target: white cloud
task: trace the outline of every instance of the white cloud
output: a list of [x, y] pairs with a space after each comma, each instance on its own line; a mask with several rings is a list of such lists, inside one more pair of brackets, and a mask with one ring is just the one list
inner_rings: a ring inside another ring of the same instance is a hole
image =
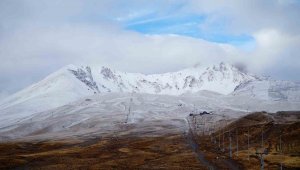
[[285, 1], [279, 0], [264, 0], [238, 1], [234, 0], [220, 1], [192, 0], [191, 0], [189, 4], [187, 5], [186, 10], [192, 10], [200, 13], [207, 14], [208, 18], [207, 22], [208, 26], [216, 22], [225, 21], [227, 26], [225, 31], [236, 33], [253, 33], [257, 31], [262, 29], [271, 28], [279, 30], [284, 32], [297, 33], [299, 34], [300, 30], [300, 21], [297, 19], [300, 14], [300, 5], [299, 1], [295, 0], [289, 0]]
[[[297, 81], [298, 76], [294, 76], [299, 74], [299, 68], [300, 58], [298, 50], [300, 46], [300, 35], [293, 35], [289, 34], [273, 29], [266, 29], [258, 31], [254, 35], [255, 39], [257, 43], [257, 49], [250, 54], [253, 55], [248, 57], [253, 59], [249, 62], [255, 70], [262, 72], [266, 71], [268, 73], [273, 73], [273, 77], [280, 78], [283, 76], [287, 79], [296, 79]], [[279, 72], [283, 72], [281, 74], [277, 75]]]
[[[148, 73], [155, 73], [172, 71], [199, 63], [203, 65], [221, 61], [238, 62], [246, 63], [252, 71], [270, 74], [275, 78], [300, 80], [295, 74], [300, 74], [299, 65], [300, 31], [299, 27], [300, 23], [297, 19], [300, 14], [299, 3], [292, 1], [262, 1], [258, 0], [248, 1], [213, 1], [191, 0], [161, 1], [143, 1], [139, 0], [121, 1], [114, 0], [110, 1], [54, 0], [50, 1], [46, 0], [1, 0], [0, 5], [0, 73], [0, 93], [4, 94], [13, 92], [40, 79], [58, 68], [70, 63], [79, 64], [101, 64], [108, 65], [120, 70]], [[251, 47], [247, 52], [240, 47], [215, 43], [187, 37], [170, 35], [149, 36], [122, 29], [122, 22], [149, 15], [154, 12], [159, 14], [155, 17], [165, 17], [175, 12], [178, 15], [189, 13], [196, 13], [205, 15], [207, 20], [198, 27], [204, 31], [219, 31], [236, 35], [243, 34], [251, 35], [255, 40], [255, 47]], [[218, 24], [222, 26], [220, 30]]]
[[[123, 30], [113, 25], [107, 25], [89, 26], [76, 24], [72, 25], [68, 24], [54, 27], [34, 26], [24, 26], [22, 29], [14, 31], [11, 35], [4, 36], [0, 43], [1, 58], [0, 69], [1, 74], [0, 78], [2, 83], [1, 88], [13, 91], [30, 84], [29, 77], [31, 81], [36, 81], [59, 68], [70, 63], [81, 65], [87, 64], [92, 65], [107, 65], [122, 70], [132, 72], [157, 73], [171, 71], [175, 71], [182, 68], [191, 66], [196, 63], [209, 64], [221, 61], [228, 61], [239, 53], [235, 47], [223, 44], [219, 44], [197, 39], [187, 37], [172, 35], [157, 35], [151, 36]], [[21, 83], [16, 83], [16, 79], [22, 81]], [[12, 87], [10, 85], [14, 83]]]

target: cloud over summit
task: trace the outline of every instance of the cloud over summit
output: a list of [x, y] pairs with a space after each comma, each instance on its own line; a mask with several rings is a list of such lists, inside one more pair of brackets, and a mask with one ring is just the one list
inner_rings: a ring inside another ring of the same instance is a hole
[[300, 2], [295, 0], [237, 1], [230, 0], [226, 2], [195, 0], [155, 1], [132, 0], [126, 1], [112, 0], [108, 1], [60, 0], [2, 0], [0, 4], [0, 65], [0, 82], [1, 94], [10, 94], [38, 80], [59, 68], [70, 63], [77, 64], [95, 64], [108, 65], [120, 70], [147, 73], [157, 73], [176, 70], [186, 67], [192, 66], [196, 63], [207, 64], [223, 61], [244, 63], [253, 72], [268, 74], [276, 78], [299, 81], [300, 68], [298, 63], [300, 63], [300, 21], [296, 19], [300, 14]]

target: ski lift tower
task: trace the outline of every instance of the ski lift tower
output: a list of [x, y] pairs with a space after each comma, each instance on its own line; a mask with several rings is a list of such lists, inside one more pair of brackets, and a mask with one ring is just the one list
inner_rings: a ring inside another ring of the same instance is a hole
[[247, 136], [247, 144], [248, 158], [248, 162], [250, 159], [250, 149], [249, 151], [250, 147], [249, 149], [250, 145], [249, 147], [250, 143], [250, 138], [249, 140], [250, 136], [249, 132], [249, 128], [248, 126], [248, 130], [247, 134], [243, 134], [246, 136]]
[[132, 91], [129, 103], [128, 111], [127, 116], [125, 122], [125, 124], [127, 124], [129, 119], [129, 117], [131, 113], [131, 106], [133, 101], [133, 97], [131, 96], [133, 96], [133, 92]]
[[269, 152], [267, 148], [260, 148], [256, 149], [256, 155], [258, 155], [260, 159], [260, 164], [261, 170], [264, 170], [264, 155], [268, 155]]

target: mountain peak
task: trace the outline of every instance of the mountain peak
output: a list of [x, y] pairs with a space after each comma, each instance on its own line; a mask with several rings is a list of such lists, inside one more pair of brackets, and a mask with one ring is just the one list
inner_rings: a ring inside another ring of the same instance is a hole
[[224, 94], [228, 94], [234, 91], [235, 87], [244, 82], [255, 79], [255, 77], [241, 72], [233, 66], [226, 63], [222, 62], [218, 64], [210, 66], [206, 68], [197, 64], [190, 68], [173, 72], [147, 75], [138, 73], [127, 73], [119, 71], [116, 71], [108, 67], [103, 66], [99, 69], [87, 67], [90, 70], [81, 68], [79, 69], [72, 69], [72, 73], [82, 82], [97, 92], [135, 92], [155, 94], [160, 94], [179, 95], [187, 92], [192, 93], [202, 90], [208, 90]]

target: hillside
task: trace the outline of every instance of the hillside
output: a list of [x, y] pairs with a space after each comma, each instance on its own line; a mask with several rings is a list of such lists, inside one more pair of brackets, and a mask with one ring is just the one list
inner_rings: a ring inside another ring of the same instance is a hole
[[[265, 168], [274, 169], [279, 169], [282, 163], [283, 169], [295, 169], [300, 168], [300, 142], [299, 138], [300, 132], [300, 116], [299, 111], [282, 112], [284, 111], [275, 113], [259, 112], [252, 113], [235, 120], [229, 120], [227, 123], [221, 120], [215, 124], [217, 128], [206, 128], [206, 133], [202, 133], [204, 127], [200, 126], [196, 129], [192, 129], [202, 150], [204, 150], [207, 155], [207, 159], [209, 159], [213, 162], [218, 162], [218, 159], [229, 159], [230, 155], [230, 145], [232, 152], [232, 160], [236, 161], [242, 165], [244, 169], [260, 169], [260, 157], [256, 153], [266, 149], [266, 154], [264, 156]], [[200, 120], [200, 116], [197, 121], [199, 126]], [[210, 126], [207, 122], [205, 126]], [[248, 139], [249, 141], [249, 150], [248, 147]]]
[[300, 86], [298, 83], [283, 81], [276, 81], [241, 71], [237, 68], [229, 64], [222, 63], [205, 67], [201, 66], [197, 66], [174, 72], [148, 75], [137, 73], [128, 73], [114, 70], [107, 67], [78, 67], [73, 65], [69, 65], [48, 76], [44, 79], [16, 93], [0, 102], [0, 114], [2, 118], [0, 121], [0, 127], [15, 123], [33, 114], [56, 108], [88, 97], [88, 96], [111, 93], [133, 93], [163, 95], [182, 96], [193, 104], [193, 96], [197, 96], [201, 95], [203, 99], [207, 98], [211, 101], [206, 103], [204, 106], [211, 105], [205, 109], [216, 110], [215, 100], [223, 104], [219, 105], [224, 109], [237, 110], [244, 112], [249, 111], [267, 110], [272, 112], [282, 110], [296, 110], [299, 101]]

